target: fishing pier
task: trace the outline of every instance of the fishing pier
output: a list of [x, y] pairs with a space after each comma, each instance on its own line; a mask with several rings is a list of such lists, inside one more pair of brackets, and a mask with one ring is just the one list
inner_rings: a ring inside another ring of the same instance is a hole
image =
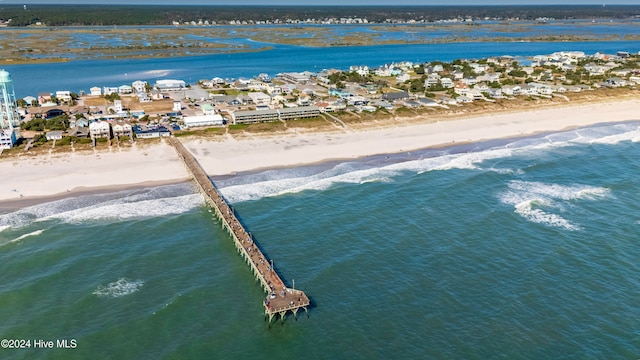
[[311, 302], [303, 291], [287, 287], [275, 270], [272, 261], [265, 256], [251, 234], [246, 229], [236, 216], [234, 211], [229, 205], [191, 153], [187, 150], [179, 140], [172, 136], [166, 138], [174, 147], [192, 176], [199, 190], [204, 197], [207, 204], [212, 208], [223, 227], [230, 235], [238, 252], [249, 266], [256, 279], [261, 284], [267, 295], [263, 303], [265, 310], [265, 319], [267, 316], [270, 323], [275, 316], [279, 315], [282, 321], [289, 310], [296, 316], [299, 309], [304, 309], [306, 313]]

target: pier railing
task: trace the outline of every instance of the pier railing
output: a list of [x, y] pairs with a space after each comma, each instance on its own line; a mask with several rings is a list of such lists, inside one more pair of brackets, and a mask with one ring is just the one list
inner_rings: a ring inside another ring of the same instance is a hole
[[307, 311], [311, 301], [303, 291], [286, 287], [285, 283], [276, 272], [272, 262], [267, 258], [256, 243], [252, 236], [238, 219], [233, 209], [226, 201], [205, 172], [193, 156], [176, 137], [167, 137], [168, 141], [173, 145], [181, 159], [191, 174], [199, 190], [202, 194], [206, 202], [212, 209], [224, 228], [230, 235], [238, 252], [249, 266], [256, 279], [261, 284], [267, 295], [263, 304], [265, 308], [265, 315], [271, 321], [275, 315], [280, 315], [281, 319], [290, 311], [295, 315], [300, 308]]

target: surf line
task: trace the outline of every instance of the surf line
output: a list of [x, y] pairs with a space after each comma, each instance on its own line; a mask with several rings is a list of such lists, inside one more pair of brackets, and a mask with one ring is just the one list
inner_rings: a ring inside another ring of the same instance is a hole
[[223, 227], [230, 235], [238, 252], [249, 266], [256, 279], [261, 284], [267, 295], [263, 304], [265, 309], [265, 319], [269, 318], [269, 325], [275, 316], [279, 316], [282, 322], [289, 311], [297, 318], [297, 310], [304, 309], [308, 317], [309, 298], [303, 291], [295, 289], [295, 281], [292, 288], [287, 287], [273, 266], [273, 261], [267, 258], [251, 234], [238, 219], [234, 210], [221, 195], [217, 188], [194, 157], [176, 137], [170, 135], [167, 140], [176, 150], [179, 156], [192, 176], [199, 190], [204, 197], [207, 204], [212, 208]]

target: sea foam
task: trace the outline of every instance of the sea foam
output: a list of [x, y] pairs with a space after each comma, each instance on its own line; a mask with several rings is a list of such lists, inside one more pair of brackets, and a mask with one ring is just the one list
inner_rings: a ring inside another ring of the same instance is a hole
[[532, 222], [554, 227], [557, 227], [572, 231], [581, 230], [580, 226], [572, 223], [555, 212], [564, 212], [570, 201], [585, 200], [595, 200], [608, 197], [612, 193], [606, 188], [575, 184], [569, 185], [549, 184], [541, 182], [531, 182], [515, 180], [508, 183], [509, 190], [500, 194], [500, 199], [502, 203], [514, 206], [514, 212], [520, 215], [524, 218]]
[[133, 293], [139, 290], [139, 288], [145, 283], [141, 280], [129, 280], [125, 278], [121, 278], [116, 281], [110, 283], [105, 286], [99, 285], [96, 289], [92, 294], [96, 295], [99, 297], [105, 297], [116, 298], [128, 295]]
[[[537, 159], [541, 153], [549, 152], [562, 147], [573, 146], [577, 143], [611, 143], [638, 138], [640, 134], [637, 123], [605, 125], [531, 137], [469, 145], [463, 145], [441, 150], [420, 150], [387, 156], [392, 160], [373, 164], [369, 161], [340, 163], [317, 171], [303, 170], [299, 172], [288, 170], [271, 170], [248, 176], [236, 183], [224, 181], [220, 189], [224, 196], [231, 202], [240, 202], [310, 190], [322, 191], [341, 183], [363, 184], [377, 181], [392, 182], [394, 178], [408, 172], [422, 174], [434, 171], [445, 171], [455, 169], [479, 171], [490, 171], [506, 175], [523, 175], [525, 170], [499, 167], [494, 166], [501, 159], [507, 159], [513, 156], [522, 156]], [[564, 199], [583, 196], [589, 197], [606, 196], [606, 190], [601, 189], [595, 190], [582, 187], [576, 188], [563, 188], [556, 186], [541, 187], [539, 192], [529, 186], [527, 190], [545, 194], [550, 191], [556, 194], [550, 197]], [[517, 191], [518, 184], [514, 182], [513, 187]]]
[[16, 212], [0, 215], [0, 226], [3, 230], [9, 228], [19, 228], [35, 222], [55, 219], [70, 222], [76, 222], [98, 220], [107, 220], [111, 221], [126, 220], [139, 217], [152, 217], [183, 213], [198, 207], [204, 203], [202, 196], [194, 193], [194, 189], [189, 184], [179, 184], [145, 189], [122, 191], [114, 193], [82, 196], [58, 200], [21, 209]]

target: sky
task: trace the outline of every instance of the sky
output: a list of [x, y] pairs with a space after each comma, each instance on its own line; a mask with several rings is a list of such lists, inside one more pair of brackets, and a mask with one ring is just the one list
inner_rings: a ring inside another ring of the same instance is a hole
[[91, 4], [96, 5], [100, 4], [161, 5], [278, 5], [347, 5], [355, 6], [362, 5], [530, 5], [573, 5], [577, 4], [584, 5], [600, 5], [605, 4], [612, 5], [616, 4], [625, 5], [640, 5], [640, 0], [309, 0], [305, 1], [301, 0], [183, 0], [179, 1], [173, 0], [112, 0], [104, 2], [93, 0], [0, 0], [0, 4]]

